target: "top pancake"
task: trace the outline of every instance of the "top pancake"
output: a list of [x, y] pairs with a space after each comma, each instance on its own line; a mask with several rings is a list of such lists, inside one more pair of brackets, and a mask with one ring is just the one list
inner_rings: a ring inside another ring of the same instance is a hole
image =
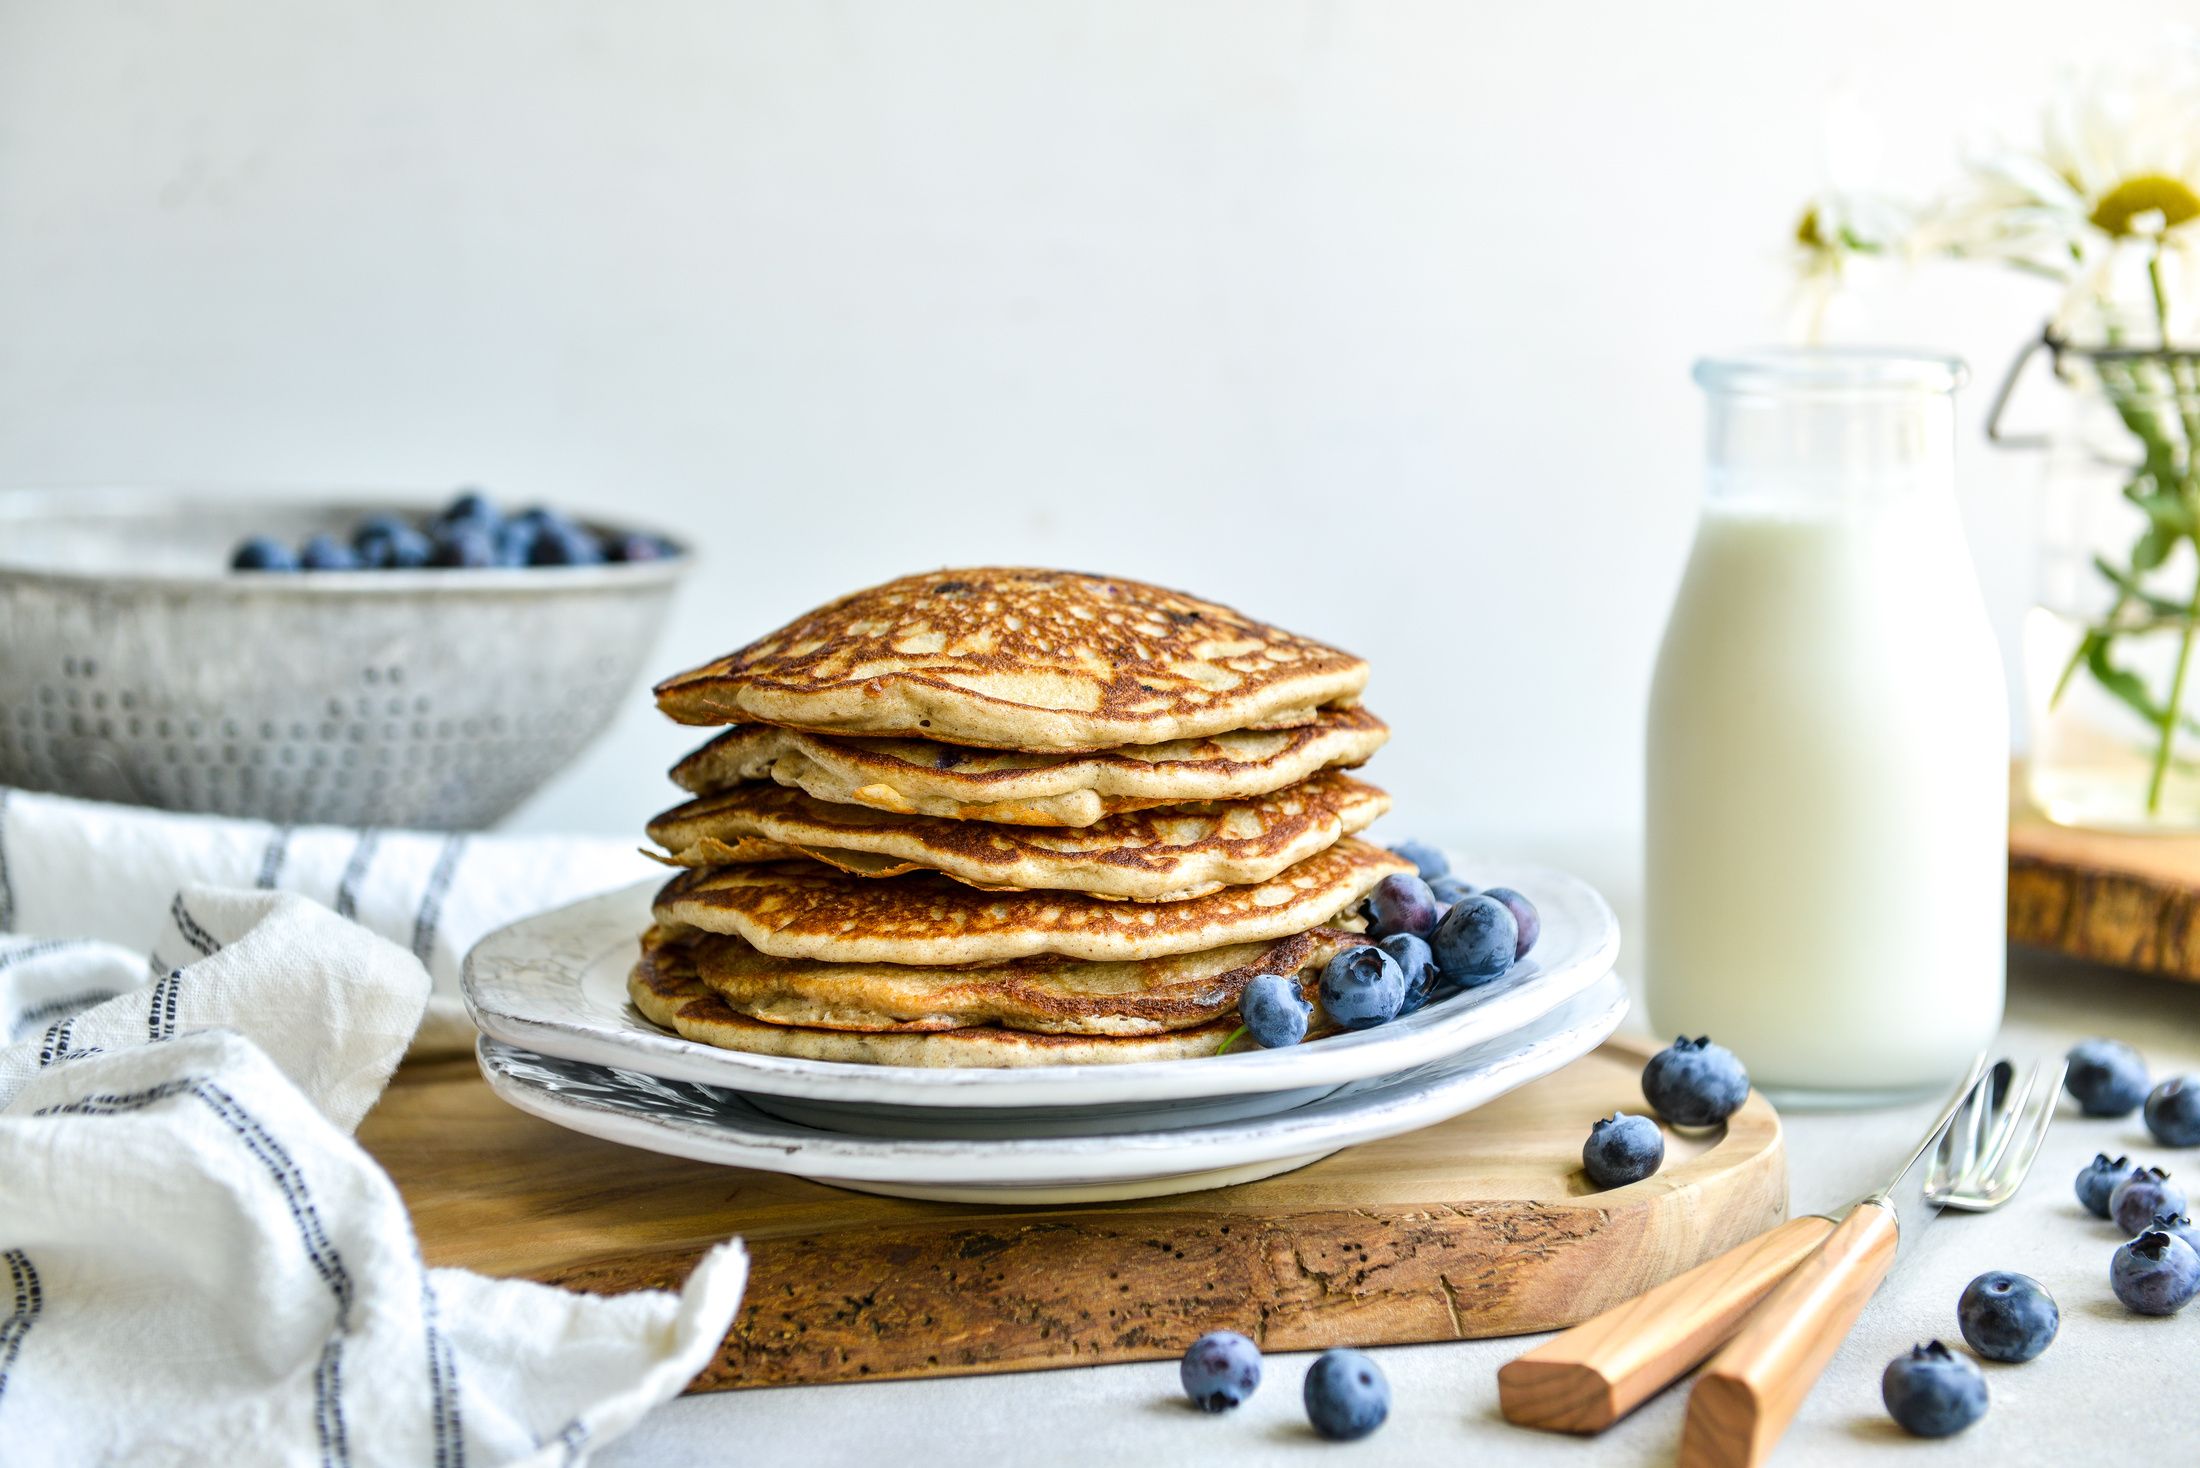
[[672, 677], [656, 687], [660, 709], [687, 724], [763, 723], [816, 732], [927, 739], [990, 748], [1036, 751], [1088, 751], [1311, 723], [1324, 705], [1356, 699], [1369, 673], [1363, 660], [1185, 594], [1131, 581], [1049, 570], [986, 567], [907, 577], [841, 598], [714, 662]]
[[1287, 730], [1250, 730], [1087, 753], [1038, 753], [972, 749], [925, 740], [831, 737], [755, 724], [730, 729], [685, 758], [670, 772], [674, 782], [695, 795], [710, 795], [765, 778], [826, 801], [901, 814], [1014, 825], [1085, 827], [1117, 814], [1161, 805], [1261, 796], [1290, 786], [1322, 769], [1358, 766], [1388, 739], [1389, 729], [1365, 708], [1322, 709], [1313, 723]]

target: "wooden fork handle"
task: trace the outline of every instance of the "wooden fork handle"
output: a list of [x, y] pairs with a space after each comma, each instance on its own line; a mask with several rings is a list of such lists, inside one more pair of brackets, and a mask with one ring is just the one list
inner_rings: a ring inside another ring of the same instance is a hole
[[1890, 1268], [1898, 1241], [1895, 1214], [1876, 1203], [1858, 1204], [1818, 1250], [1777, 1287], [1696, 1380], [1690, 1396], [1679, 1460], [1681, 1468], [1751, 1468], [1764, 1463], [1823, 1369]]
[[1502, 1367], [1498, 1374], [1500, 1408], [1507, 1420], [1519, 1425], [1577, 1433], [1599, 1433], [1703, 1360], [1738, 1328], [1748, 1312], [1835, 1230], [1833, 1219], [1813, 1215], [1798, 1217], [1566, 1331]]

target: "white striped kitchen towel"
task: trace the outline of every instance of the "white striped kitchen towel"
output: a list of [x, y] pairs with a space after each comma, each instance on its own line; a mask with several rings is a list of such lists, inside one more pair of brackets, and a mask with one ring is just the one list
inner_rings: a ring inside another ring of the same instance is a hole
[[87, 1465], [319, 1464], [326, 1468], [490, 1468], [573, 1464], [685, 1385], [709, 1361], [740, 1303], [747, 1263], [738, 1241], [707, 1254], [678, 1296], [652, 1290], [605, 1298], [423, 1265], [404, 1207], [388, 1177], [350, 1137], [404, 1051], [430, 992], [429, 976], [413, 954], [298, 896], [192, 887], [170, 894], [149, 944], [175, 963], [146, 984], [144, 951], [92, 940], [0, 938], [0, 1461], [12, 1468]]
[[100, 939], [148, 957], [155, 975], [188, 956], [163, 947], [171, 896], [191, 883], [300, 893], [412, 952], [435, 980], [416, 1050], [427, 1053], [468, 1050], [474, 1038], [458, 997], [458, 973], [466, 952], [482, 935], [522, 917], [662, 872], [627, 841], [583, 837], [512, 837], [274, 825], [262, 822], [174, 813], [0, 788], [0, 931], [50, 939]]

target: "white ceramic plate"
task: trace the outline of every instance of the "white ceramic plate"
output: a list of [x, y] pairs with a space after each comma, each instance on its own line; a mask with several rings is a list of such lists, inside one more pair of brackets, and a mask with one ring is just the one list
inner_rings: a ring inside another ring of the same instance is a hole
[[695, 1160], [796, 1175], [861, 1191], [947, 1201], [1022, 1204], [1079, 1202], [1161, 1195], [1248, 1181], [1301, 1167], [1346, 1146], [1416, 1130], [1472, 1109], [1583, 1056], [1612, 1033], [1628, 1007], [1623, 983], [1609, 974], [1524, 1028], [1403, 1073], [1348, 1084], [1306, 1105], [1248, 1120], [1168, 1130], [1083, 1134], [1037, 1124], [1029, 1135], [972, 1137], [877, 1135], [812, 1127], [765, 1109], [756, 1098], [723, 1089], [530, 1054], [483, 1038], [478, 1047], [481, 1067], [496, 1093], [524, 1111], [590, 1136]]
[[768, 1056], [711, 1047], [661, 1030], [634, 1010], [624, 988], [655, 888], [650, 882], [525, 919], [487, 936], [468, 954], [463, 977], [464, 998], [478, 1027], [491, 1038], [522, 1050], [805, 1103], [812, 1121], [825, 1122], [831, 1108], [844, 1108], [866, 1124], [871, 1107], [1028, 1110], [1075, 1107], [1104, 1122], [1094, 1108], [1171, 1109], [1176, 1124], [1220, 1122], [1312, 1101], [1340, 1085], [1424, 1065], [1512, 1032], [1556, 1009], [1613, 971], [1620, 931], [1608, 904], [1587, 884], [1557, 871], [1525, 865], [1460, 861], [1454, 872], [1475, 886], [1511, 885], [1536, 903], [1543, 927], [1537, 946], [1524, 961], [1494, 983], [1446, 998], [1391, 1024], [1268, 1052], [1245, 1046], [1216, 1058], [1016, 1069], [887, 1067]]

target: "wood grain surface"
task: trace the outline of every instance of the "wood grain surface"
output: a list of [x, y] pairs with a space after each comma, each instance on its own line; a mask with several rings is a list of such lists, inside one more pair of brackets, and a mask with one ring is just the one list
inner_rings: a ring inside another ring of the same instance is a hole
[[2101, 963], [2187, 981], [2200, 981], [2200, 837], [2127, 835], [2054, 826], [2023, 798], [2021, 786], [2013, 793], [2008, 903], [2011, 940]]
[[792, 1178], [673, 1159], [569, 1133], [499, 1102], [466, 1061], [405, 1068], [359, 1133], [405, 1194], [429, 1262], [601, 1291], [676, 1287], [705, 1247], [738, 1233], [753, 1253], [748, 1298], [719, 1355], [692, 1390], [1041, 1368], [1176, 1356], [1204, 1330], [1237, 1328], [1272, 1350], [1450, 1340], [1553, 1328], [1587, 1318], [1762, 1232], [1785, 1216], [1786, 1168], [1777, 1115], [1754, 1095], [1719, 1134], [1668, 1137], [1668, 1163], [1653, 1179], [1597, 1194], [1580, 1171], [1579, 1148], [1596, 1116], [1643, 1107], [1638, 1076], [1646, 1053], [1617, 1043], [1476, 1112], [1407, 1136], [1352, 1148], [1289, 1175], [1202, 1193], [1114, 1204], [1006, 1208], [874, 1198]]

